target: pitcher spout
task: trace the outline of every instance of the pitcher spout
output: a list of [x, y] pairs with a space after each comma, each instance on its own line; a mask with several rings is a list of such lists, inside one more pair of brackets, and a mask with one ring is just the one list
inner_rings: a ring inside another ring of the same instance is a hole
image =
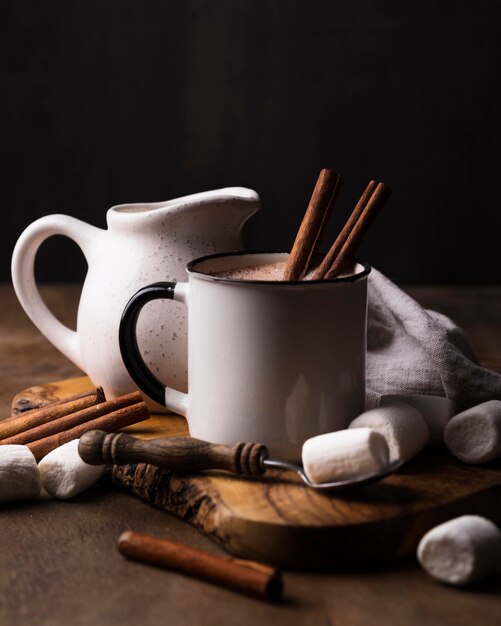
[[108, 210], [107, 219], [110, 228], [117, 227], [130, 228], [134, 222], [134, 227], [138, 228], [142, 222], [148, 228], [154, 223], [170, 224], [185, 221], [190, 225], [190, 230], [196, 225], [196, 230], [205, 229], [212, 230], [218, 226], [239, 236], [244, 224], [260, 208], [260, 200], [258, 195], [254, 190], [242, 187], [230, 187], [221, 189], [193, 194], [164, 202], [123, 204], [115, 206]]

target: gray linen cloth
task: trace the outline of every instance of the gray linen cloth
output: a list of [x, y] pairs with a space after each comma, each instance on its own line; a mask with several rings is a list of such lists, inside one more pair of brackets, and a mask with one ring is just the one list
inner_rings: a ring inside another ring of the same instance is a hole
[[444, 396], [453, 400], [457, 412], [491, 399], [501, 399], [501, 375], [480, 366], [462, 330], [447, 317], [439, 313], [425, 309], [382, 274], [373, 268], [369, 276], [368, 289], [368, 347], [366, 371], [366, 408], [372, 408], [379, 405], [381, 394], [416, 394]]

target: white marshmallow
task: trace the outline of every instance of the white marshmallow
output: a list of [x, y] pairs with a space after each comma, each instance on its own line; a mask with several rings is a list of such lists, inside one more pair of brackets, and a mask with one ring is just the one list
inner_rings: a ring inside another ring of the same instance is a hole
[[302, 459], [305, 472], [310, 481], [317, 484], [360, 477], [378, 473], [388, 465], [388, 446], [384, 437], [368, 428], [353, 430], [343, 430], [317, 436], [309, 439], [302, 446]]
[[494, 523], [482, 517], [474, 515], [464, 515], [437, 526], [424, 535], [419, 544], [417, 552], [417, 559], [428, 574], [440, 581], [459, 586], [471, 583], [496, 571], [501, 565], [501, 531]]
[[501, 400], [491, 400], [464, 411], [453, 417], [446, 427], [444, 436], [446, 445], [450, 452], [463, 462], [473, 464], [484, 463], [501, 458]]
[[380, 406], [390, 406], [399, 403], [404, 403], [414, 407], [420, 412], [429, 430], [429, 439], [426, 446], [433, 447], [444, 447], [444, 431], [447, 424], [454, 414], [454, 406], [452, 401], [446, 397], [426, 395], [385, 395], [381, 397]]
[[75, 439], [53, 450], [40, 461], [39, 468], [43, 487], [53, 498], [64, 499], [71, 498], [89, 488], [102, 476], [105, 470], [105, 465], [96, 466], [85, 463], [78, 454], [78, 439]]
[[390, 462], [400, 460], [406, 462], [418, 453], [425, 445], [429, 436], [429, 430], [419, 411], [407, 404], [396, 404], [391, 406], [372, 409], [367, 411], [351, 422], [348, 428], [353, 429], [362, 427], [371, 428], [383, 435], [387, 441], [390, 453]]
[[39, 470], [34, 456], [28, 447], [21, 445], [0, 445], [0, 502], [9, 502], [27, 499], [35, 498], [40, 494], [41, 488], [41, 483]]

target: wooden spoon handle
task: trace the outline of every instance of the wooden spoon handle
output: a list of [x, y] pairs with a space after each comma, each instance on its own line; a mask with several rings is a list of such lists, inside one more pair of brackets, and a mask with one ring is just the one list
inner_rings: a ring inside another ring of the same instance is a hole
[[263, 444], [249, 443], [238, 443], [230, 446], [214, 444], [188, 437], [178, 437], [141, 440], [122, 433], [108, 434], [102, 431], [94, 430], [81, 435], [78, 448], [81, 459], [90, 465], [111, 464], [121, 465], [136, 463], [147, 463], [163, 468], [180, 472], [192, 472], [211, 469], [220, 469], [243, 475], [261, 475], [265, 470], [262, 462], [268, 455], [267, 449]]

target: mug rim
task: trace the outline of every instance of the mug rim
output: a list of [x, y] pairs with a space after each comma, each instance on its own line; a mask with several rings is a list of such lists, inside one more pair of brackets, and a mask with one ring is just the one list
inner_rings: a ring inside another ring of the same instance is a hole
[[[237, 251], [216, 253], [199, 257], [190, 261], [186, 267], [188, 274], [210, 281], [236, 284], [265, 285], [275, 286], [279, 285], [292, 286], [312, 284], [319, 285], [345, 283], [354, 283], [368, 276], [373, 268], [365, 262], [354, 259], [354, 262], [362, 266], [363, 270], [359, 273], [346, 276], [335, 277], [331, 279], [305, 280], [286, 281], [282, 280], [269, 280], [245, 279], [231, 278], [213, 275], [194, 269], [195, 265], [212, 259], [224, 257], [249, 255], [278, 254], [288, 254], [287, 252], [266, 250], [264, 251]], [[320, 255], [325, 257], [325, 254]]]

